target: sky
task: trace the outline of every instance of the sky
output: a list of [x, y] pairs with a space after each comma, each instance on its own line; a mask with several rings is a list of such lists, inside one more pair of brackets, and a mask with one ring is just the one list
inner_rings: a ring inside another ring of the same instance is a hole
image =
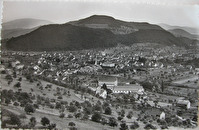
[[65, 23], [71, 21], [77, 20], [88, 17], [92, 15], [106, 15], [114, 17], [114, 18], [126, 21], [139, 22], [148, 22], [154, 24], [164, 23], [171, 25], [183, 26], [194, 27], [199, 28], [199, 0], [80, 0], [54, 1], [53, 0], [49, 1], [28, 1], [30, 2], [24, 1], [9, 1], [3, 0], [3, 22], [7, 22], [12, 20], [24, 18], [32, 18], [39, 19], [48, 20], [55, 23]]

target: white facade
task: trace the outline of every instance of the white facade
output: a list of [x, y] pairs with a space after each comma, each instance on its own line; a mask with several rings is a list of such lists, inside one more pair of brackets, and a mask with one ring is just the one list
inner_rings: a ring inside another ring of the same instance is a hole
[[190, 109], [191, 105], [190, 101], [188, 100], [178, 100], [177, 103], [178, 106], [183, 106], [187, 108], [188, 109]]
[[119, 86], [117, 86], [113, 88], [113, 93], [125, 93], [126, 94], [134, 92], [134, 93], [143, 94], [144, 92], [144, 90], [142, 86], [133, 84], [129, 84], [131, 85]]
[[165, 119], [165, 113], [163, 111], [160, 115], [160, 119], [163, 120]]
[[116, 86], [118, 85], [118, 81], [116, 77], [114, 81], [111, 81], [99, 80], [98, 83], [99, 86], [103, 86], [103, 84], [106, 84], [107, 87], [111, 87]]

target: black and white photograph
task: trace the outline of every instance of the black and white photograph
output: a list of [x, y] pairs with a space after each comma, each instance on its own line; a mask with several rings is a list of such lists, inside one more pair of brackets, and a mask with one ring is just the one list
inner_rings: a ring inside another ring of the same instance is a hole
[[148, 129], [189, 130], [198, 130], [198, 106], [199, 74], [199, 0], [62, 0], [0, 0], [0, 14], [1, 24], [0, 29], [1, 39], [0, 60], [1, 122], [0, 120], [1, 129], [39, 129], [62, 130], [142, 130]]

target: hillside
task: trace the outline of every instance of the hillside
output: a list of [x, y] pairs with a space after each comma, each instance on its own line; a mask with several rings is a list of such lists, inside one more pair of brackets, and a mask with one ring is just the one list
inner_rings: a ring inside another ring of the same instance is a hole
[[76, 21], [69, 22], [70, 24], [78, 26], [82, 26], [90, 28], [102, 28], [107, 29], [111, 31], [115, 34], [127, 34], [138, 31], [141, 29], [152, 29], [161, 30], [163, 29], [159, 26], [150, 24], [145, 22], [141, 23], [131, 22], [127, 22], [115, 19], [113, 17], [101, 15], [94, 15], [87, 18]]
[[32, 19], [28, 18], [26, 19], [19, 19], [7, 22], [2, 24], [2, 33], [1, 37], [2, 39], [6, 39], [14, 37], [19, 37], [17, 36], [23, 35], [29, 33], [34, 30], [38, 28], [38, 27], [43, 25], [52, 24], [52, 22], [46, 20]]
[[159, 27], [160, 25], [163, 29], [167, 30], [180, 29], [181, 29], [191, 34], [196, 34], [194, 35], [198, 34], [199, 30], [198, 28], [186, 27], [177, 26], [173, 26], [165, 24], [161, 24], [163, 23], [159, 24]]
[[18, 19], [11, 21], [3, 23], [2, 24], [2, 29], [4, 30], [19, 29], [29, 29], [44, 25], [51, 24], [53, 23], [51, 22], [46, 20], [34, 19], [28, 18], [24, 18], [26, 19]]
[[180, 29], [170, 29], [172, 30], [168, 30], [168, 31], [177, 37], [185, 37], [191, 39], [198, 39], [199, 37], [196, 35], [191, 34], [188, 32], [184, 30]]
[[20, 28], [16, 29], [2, 30], [2, 36], [1, 34], [2, 38], [3, 39], [8, 39], [13, 37], [17, 37], [21, 35], [23, 35], [29, 33], [34, 30], [38, 28], [36, 26], [35, 28], [27, 29], [22, 29]]
[[6, 47], [10, 50], [32, 51], [40, 51], [47, 50], [45, 51], [52, 50], [73, 50], [86, 49], [102, 47], [110, 47], [116, 45], [116, 41], [114, 41], [114, 35], [109, 30], [101, 29], [92, 29], [83, 27], [79, 27], [68, 24], [65, 24], [61, 25], [49, 25], [43, 26], [28, 34], [15, 38], [10, 39], [6, 44]]
[[148, 23], [144, 23], [126, 22], [118, 20], [108, 16], [99, 16], [95, 15], [82, 20], [70, 22], [65, 24], [54, 24], [42, 26], [35, 30], [29, 33], [15, 38], [11, 38], [6, 44], [3, 49], [22, 51], [52, 51], [75, 50], [80, 50], [85, 49], [100, 48], [113, 47], [118, 45], [118, 43], [126, 45], [131, 45], [134, 43], [141, 43], [145, 42], [158, 43], [165, 45], [169, 45], [186, 46], [186, 47], [190, 44], [194, 44], [193, 40], [182, 38], [184, 37], [176, 37], [172, 34], [163, 29], [157, 25], [152, 25]]
[[123, 38], [120, 38], [121, 42], [123, 42], [128, 45], [132, 44], [132, 40], [135, 43], [145, 43], [143, 42], [159, 43], [165, 45], [175, 45], [182, 46], [180, 45], [186, 46], [186, 44], [182, 42], [181, 44], [179, 38], [177, 38], [170, 33], [166, 31], [162, 30], [155, 30], [151, 29], [145, 30], [141, 29], [143, 30], [140, 30], [136, 32], [123, 36]]

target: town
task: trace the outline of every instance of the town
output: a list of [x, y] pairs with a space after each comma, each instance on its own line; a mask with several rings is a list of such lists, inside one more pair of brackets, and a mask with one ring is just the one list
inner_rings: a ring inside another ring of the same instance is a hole
[[103, 129], [119, 129], [123, 130], [132, 129], [163, 129], [179, 127], [180, 128], [197, 128], [198, 97], [199, 75], [199, 49], [194, 47], [186, 48], [173, 45], [169, 46], [153, 43], [136, 43], [130, 46], [125, 46], [119, 43], [117, 47], [74, 51], [46, 52], [33, 52], [1, 51], [1, 64], [0, 70], [1, 76], [2, 128], [38, 128], [60, 129], [65, 128], [73, 130], [78, 129], [84, 130]]

